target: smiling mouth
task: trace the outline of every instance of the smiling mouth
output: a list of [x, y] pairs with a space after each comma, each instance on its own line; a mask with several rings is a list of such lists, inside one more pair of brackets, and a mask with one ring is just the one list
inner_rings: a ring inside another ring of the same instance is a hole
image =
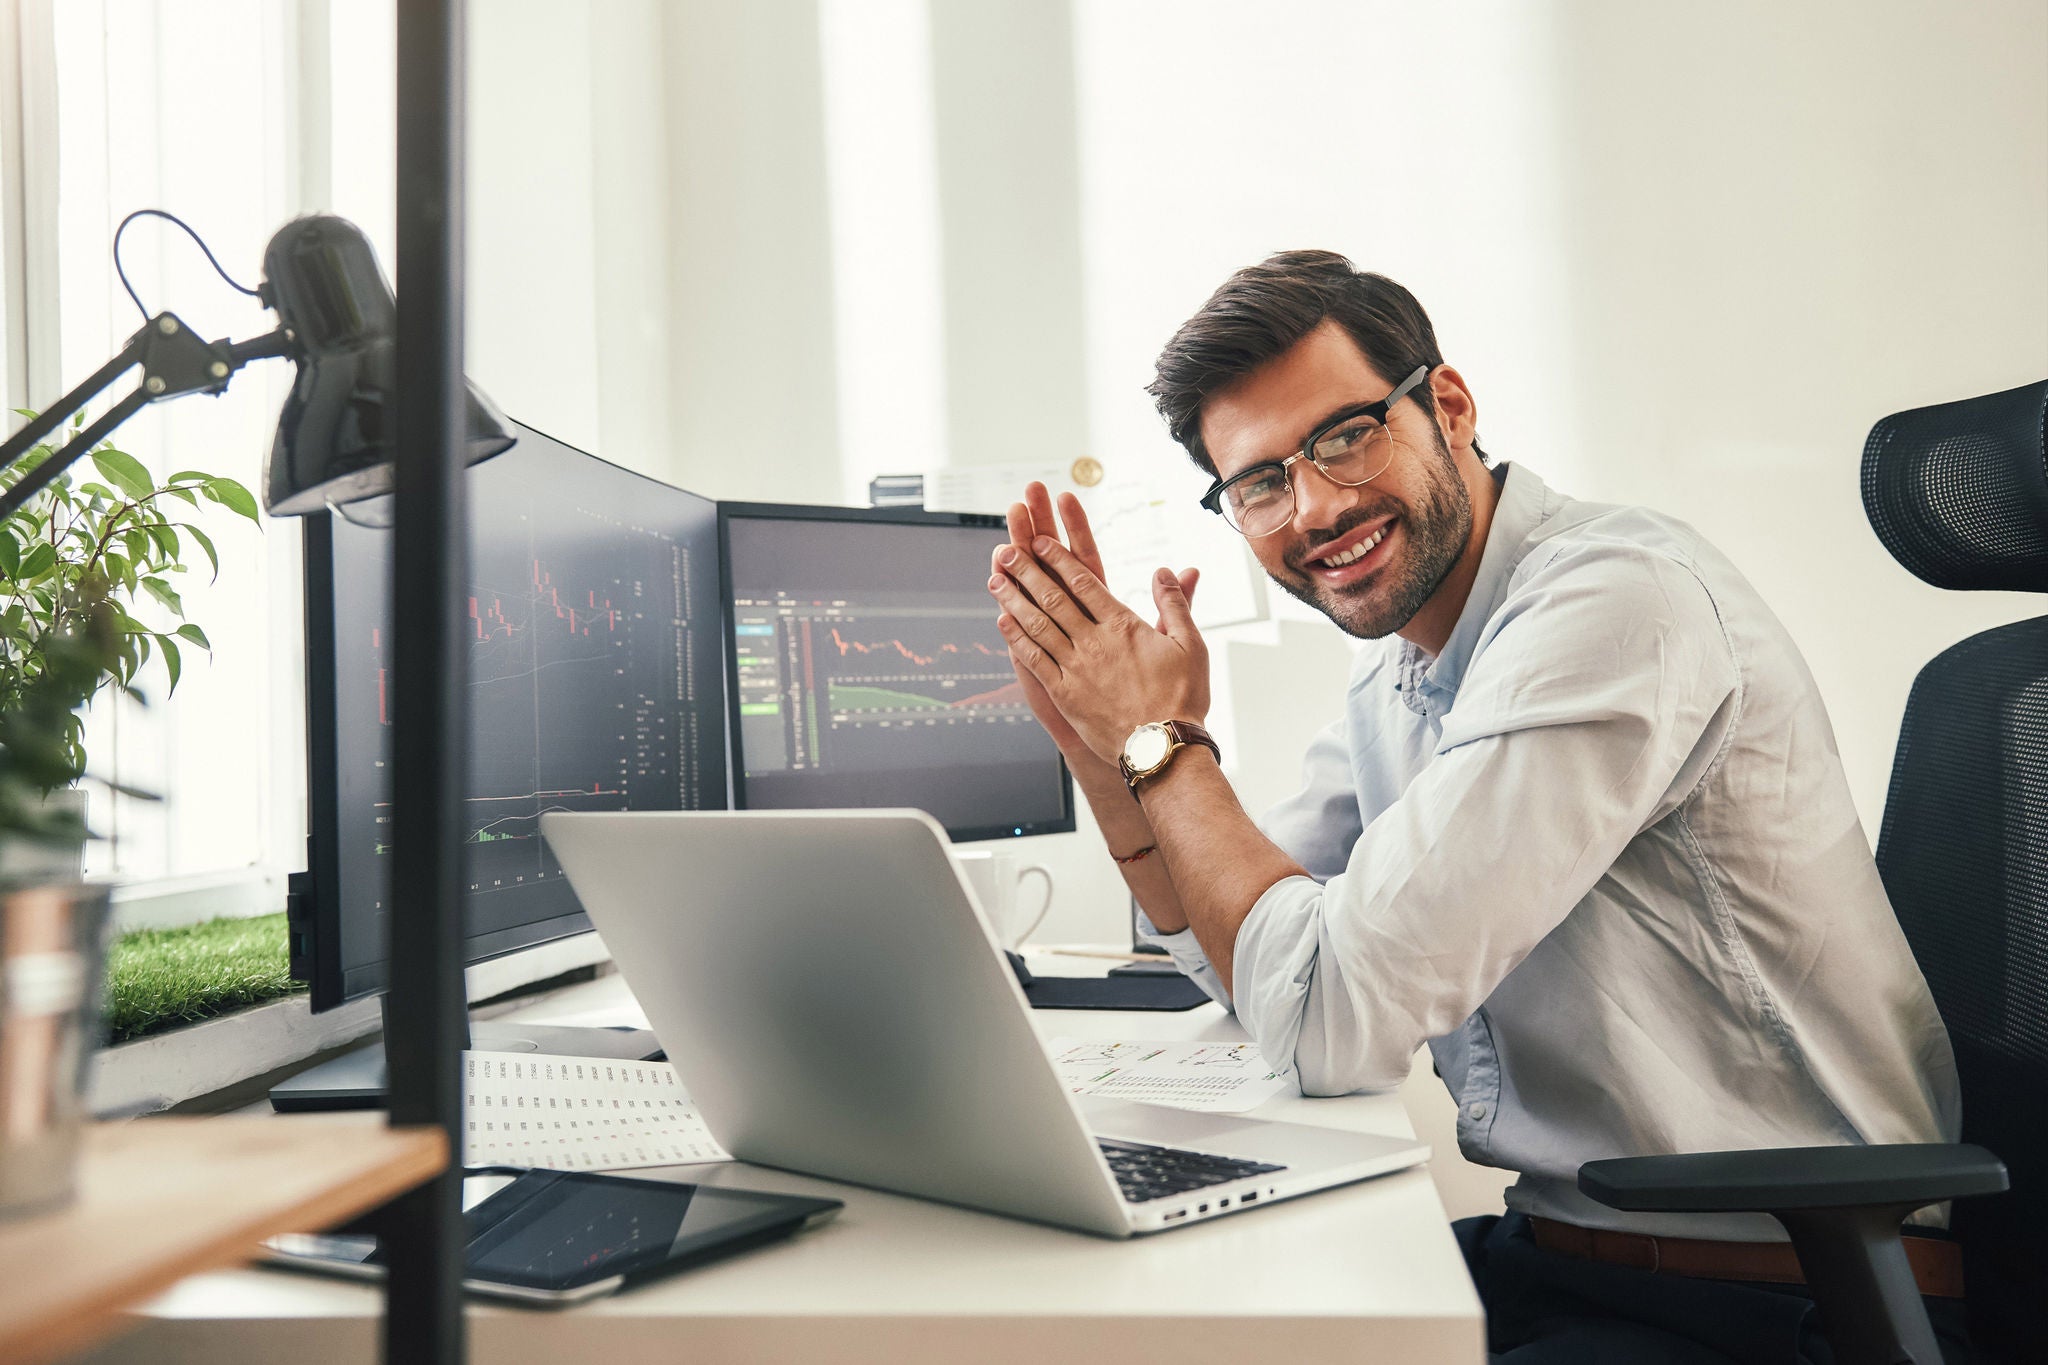
[[1303, 561], [1302, 568], [1308, 574], [1323, 581], [1342, 585], [1370, 576], [1377, 571], [1388, 552], [1377, 553], [1400, 519], [1392, 516], [1369, 531], [1354, 531]]
[[1333, 568], [1342, 567], [1362, 558], [1373, 548], [1382, 541], [1391, 529], [1391, 522], [1377, 529], [1372, 535], [1347, 550], [1335, 555], [1326, 556], [1320, 561], [1324, 567]]

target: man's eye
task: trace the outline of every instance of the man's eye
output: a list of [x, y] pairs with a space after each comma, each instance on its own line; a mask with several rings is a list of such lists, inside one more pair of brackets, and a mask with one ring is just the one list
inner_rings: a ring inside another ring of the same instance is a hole
[[1271, 500], [1279, 494], [1283, 486], [1281, 479], [1271, 475], [1262, 475], [1233, 485], [1231, 490], [1232, 498], [1240, 508], [1252, 507]]
[[1376, 423], [1367, 420], [1349, 424], [1327, 434], [1317, 443], [1316, 454], [1325, 459], [1337, 457], [1352, 453], [1363, 448], [1379, 428]]

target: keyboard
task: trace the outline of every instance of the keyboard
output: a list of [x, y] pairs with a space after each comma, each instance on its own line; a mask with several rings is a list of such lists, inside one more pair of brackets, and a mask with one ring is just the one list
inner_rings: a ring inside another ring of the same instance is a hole
[[1098, 1143], [1127, 1203], [1142, 1203], [1252, 1176], [1284, 1170], [1282, 1166], [1178, 1149], [1098, 1138]]

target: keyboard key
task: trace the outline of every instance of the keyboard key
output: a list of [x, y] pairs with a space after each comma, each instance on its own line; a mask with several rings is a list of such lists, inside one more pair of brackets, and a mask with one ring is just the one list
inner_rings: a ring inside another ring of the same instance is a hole
[[1098, 1143], [1127, 1202], [1140, 1203], [1284, 1169], [1280, 1166], [1213, 1154], [1098, 1138]]

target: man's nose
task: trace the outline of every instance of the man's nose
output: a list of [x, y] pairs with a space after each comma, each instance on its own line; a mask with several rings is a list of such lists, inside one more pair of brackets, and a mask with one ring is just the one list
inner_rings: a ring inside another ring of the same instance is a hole
[[1334, 483], [1308, 460], [1302, 460], [1294, 467], [1294, 519], [1297, 529], [1319, 529], [1329, 527], [1349, 508], [1351, 491]]

